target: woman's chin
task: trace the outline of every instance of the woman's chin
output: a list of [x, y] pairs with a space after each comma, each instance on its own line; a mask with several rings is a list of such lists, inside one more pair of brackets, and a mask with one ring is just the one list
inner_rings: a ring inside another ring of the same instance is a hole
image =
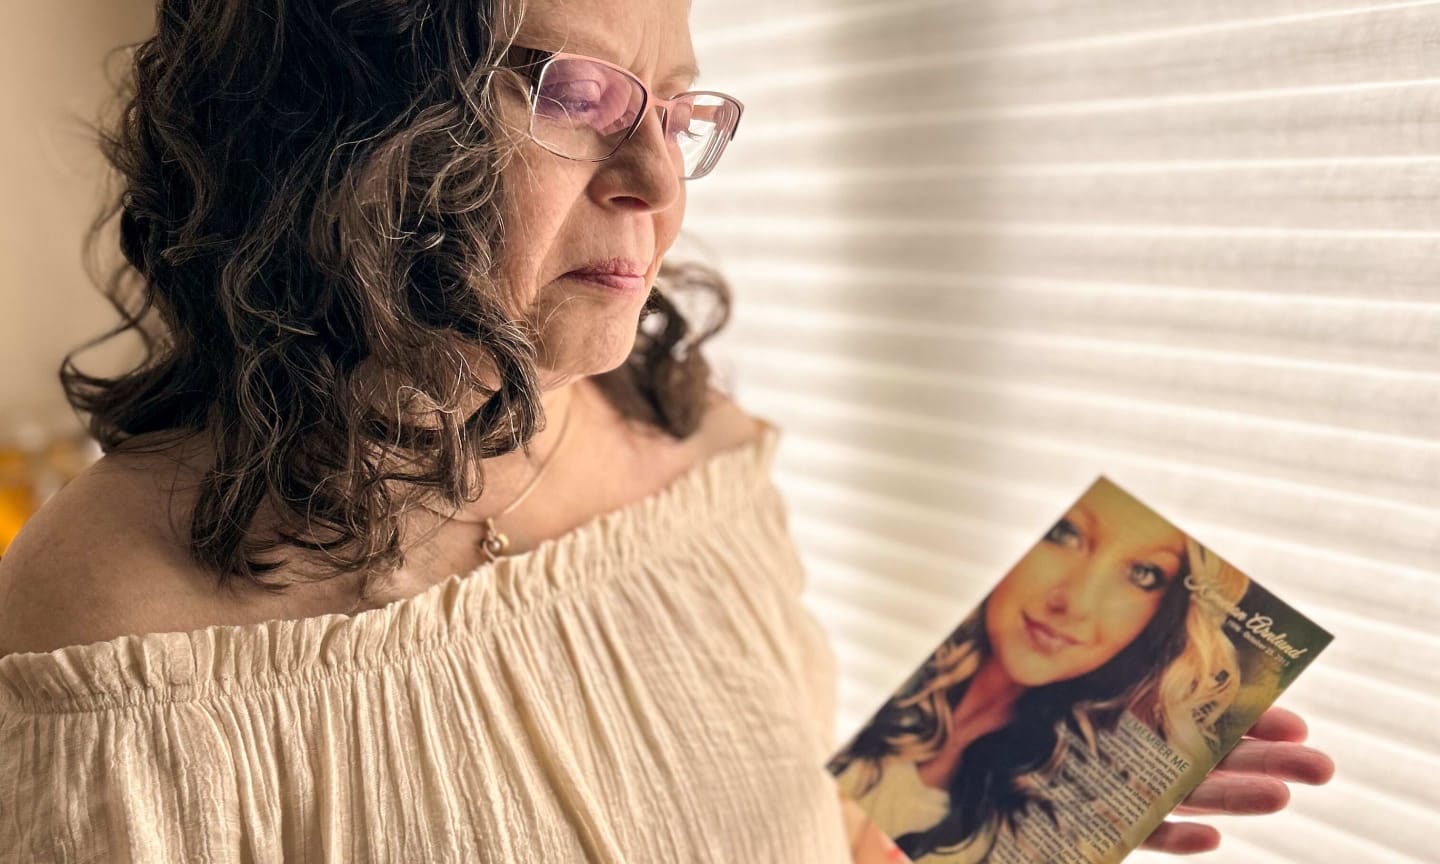
[[1000, 664], [1011, 681], [1020, 686], [1030, 688], [1038, 687], [1057, 682], [1065, 677], [1065, 670], [1059, 667], [1048, 657], [1041, 656], [1022, 647], [997, 653]]
[[542, 356], [540, 361], [542, 368], [548, 369], [548, 376], [572, 380], [601, 374], [617, 368], [625, 363], [635, 347], [635, 335], [633, 327], [628, 336], [607, 339], [600, 343], [591, 341], [586, 345], [587, 351], [567, 352], [559, 356]]
[[585, 370], [586, 375], [620, 366], [633, 349], [644, 304], [643, 296], [638, 301], [602, 300], [592, 292], [569, 291], [562, 294], [547, 294], [526, 314], [531, 327], [538, 332], [540, 361], [544, 365], [558, 369]]
[[1015, 668], [1006, 668], [1011, 678], [1015, 683], [1028, 688], [1033, 688], [1060, 683], [1080, 677], [1093, 670], [1087, 666], [1077, 666], [1073, 664], [1057, 664], [1045, 659], [1037, 659], [1032, 662], [1021, 661], [1015, 664]]

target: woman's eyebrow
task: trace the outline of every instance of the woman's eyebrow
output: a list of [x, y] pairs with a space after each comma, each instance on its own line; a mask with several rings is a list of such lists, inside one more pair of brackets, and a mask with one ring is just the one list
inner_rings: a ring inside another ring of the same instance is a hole
[[1154, 563], [1163, 556], [1174, 557], [1177, 567], [1185, 561], [1185, 551], [1183, 545], [1179, 549], [1163, 544], [1157, 544], [1136, 557]]
[[[538, 29], [533, 39], [521, 40], [525, 44], [556, 51], [569, 52], [605, 59], [621, 56], [624, 52], [614, 50], [614, 45], [608, 41], [601, 39], [593, 43], [593, 50], [588, 50], [584, 44], [574, 44], [567, 38], [551, 38], [551, 31]], [[669, 71], [669, 73], [657, 83], [665, 83], [675, 80], [684, 80], [691, 84], [700, 77], [700, 72], [696, 63], [692, 61], [683, 61]], [[548, 48], [553, 44], [559, 47]]]
[[699, 78], [700, 74], [697, 66], [692, 63], [685, 63], [673, 68], [670, 72], [662, 81], [666, 82], [682, 80], [692, 85]]

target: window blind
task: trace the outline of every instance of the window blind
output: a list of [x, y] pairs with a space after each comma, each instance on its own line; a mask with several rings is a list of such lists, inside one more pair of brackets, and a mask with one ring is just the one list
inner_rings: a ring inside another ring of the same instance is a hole
[[775, 467], [810, 579], [807, 601], [831, 634], [842, 670], [837, 734], [845, 741], [1094, 476], [1104, 472], [1336, 634], [1333, 645], [1281, 700], [1310, 720], [1313, 741], [1337, 758], [1338, 778], [1322, 790], [1299, 787], [1283, 815], [1221, 822], [1222, 849], [1194, 861], [1433, 862], [1440, 825], [1440, 306], [1440, 2], [1044, 0], [694, 0], [692, 23], [705, 86], [735, 93], [747, 106], [737, 138], [713, 177], [692, 185], [683, 253], [710, 259], [733, 281], [736, 315], [711, 352], [742, 404], [786, 429]]

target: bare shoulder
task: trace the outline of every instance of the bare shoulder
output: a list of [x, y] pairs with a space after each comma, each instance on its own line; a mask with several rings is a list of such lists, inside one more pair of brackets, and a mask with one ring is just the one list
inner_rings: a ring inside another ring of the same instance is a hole
[[763, 423], [746, 411], [727, 393], [713, 387], [707, 389], [705, 406], [698, 428], [684, 439], [676, 440], [665, 431], [629, 421], [621, 421], [629, 430], [622, 438], [626, 441], [625, 464], [633, 467], [622, 473], [634, 480], [618, 499], [605, 501], [606, 508], [614, 509], [665, 487], [699, 465], [724, 452], [735, 450], [755, 442], [763, 432]]
[[718, 389], [712, 387], [707, 394], [708, 404], [701, 427], [696, 437], [700, 446], [702, 458], [738, 448], [754, 442], [764, 431], [760, 420], [746, 411], [729, 395]]
[[603, 395], [596, 395], [595, 399], [623, 431], [617, 438], [624, 440], [628, 458], [641, 468], [641, 474], [657, 471], [668, 480], [715, 455], [753, 443], [763, 434], [763, 423], [742, 408], [732, 396], [712, 385], [706, 390], [704, 408], [698, 428], [683, 439], [676, 440], [669, 433], [654, 426], [626, 418], [607, 403]]
[[46, 652], [62, 647], [104, 641], [118, 636], [170, 629], [176, 609], [207, 594], [206, 582], [171, 534], [162, 475], [153, 463], [106, 456], [93, 465], [50, 498], [27, 522], [0, 561], [0, 656], [11, 653]]

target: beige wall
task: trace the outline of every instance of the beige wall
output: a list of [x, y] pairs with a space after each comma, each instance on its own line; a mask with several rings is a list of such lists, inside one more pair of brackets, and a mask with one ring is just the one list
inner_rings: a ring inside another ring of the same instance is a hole
[[[56, 369], [64, 352], [113, 325], [116, 316], [84, 274], [80, 252], [83, 235], [98, 206], [103, 175], [100, 157], [84, 126], [106, 100], [109, 87], [103, 66], [108, 49], [143, 37], [153, 22], [151, 4], [140, 0], [48, 0], [7, 4], [4, 27], [0, 29], [0, 221], [0, 419], [0, 436], [20, 421], [39, 421], [58, 430], [74, 424], [56, 380]], [[95, 369], [103, 369], [134, 349], [133, 344], [85, 355]], [[109, 60], [112, 77], [125, 67], [123, 56]]]

